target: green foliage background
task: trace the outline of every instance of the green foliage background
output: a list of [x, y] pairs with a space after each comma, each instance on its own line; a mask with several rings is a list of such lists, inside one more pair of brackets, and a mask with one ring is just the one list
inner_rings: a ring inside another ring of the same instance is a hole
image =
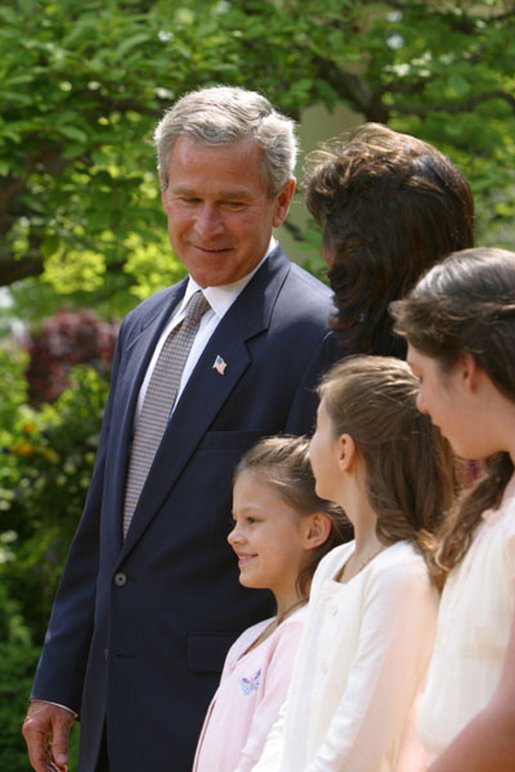
[[[32, 319], [56, 307], [55, 293], [71, 302], [122, 313], [156, 288], [176, 279], [182, 270], [166, 242], [154, 165], [152, 130], [160, 114], [185, 90], [221, 81], [262, 90], [282, 109], [298, 119], [307, 107], [320, 104], [331, 110], [344, 103], [363, 120], [380, 121], [432, 141], [451, 156], [470, 177], [477, 199], [480, 240], [511, 240], [515, 205], [513, 172], [515, 156], [515, 8], [513, 0], [440, 0], [377, 2], [373, 0], [165, 0], [85, 0], [4, 0], [0, 11], [0, 284], [13, 286], [20, 310]], [[18, 282], [37, 276], [44, 282]]]
[[[362, 121], [379, 121], [433, 142], [456, 162], [469, 177], [476, 197], [478, 242], [514, 248], [515, 181], [515, 2], [511, 0], [392, 0], [83, 0], [3, 0], [0, 9], [0, 286], [8, 287], [14, 305], [0, 313], [0, 329], [8, 330], [11, 316], [34, 324], [61, 306], [94, 307], [99, 315], [122, 315], [141, 299], [181, 276], [183, 269], [167, 242], [155, 169], [152, 130], [163, 111], [182, 93], [198, 86], [223, 82], [261, 90], [280, 108], [298, 120], [314, 105], [332, 111], [344, 105]], [[0, 444], [2, 459], [0, 473], [0, 768], [15, 772], [28, 769], [19, 733], [34, 664], [63, 559], [80, 514], [93, 461], [107, 385], [93, 370], [78, 369], [71, 387], [53, 404], [36, 411], [28, 406], [24, 355], [13, 342], [0, 346]], [[309, 226], [301, 236], [310, 269], [321, 272], [318, 233]]]
[[[0, 369], [8, 386], [0, 410], [0, 450], [2, 457], [0, 468], [0, 727], [0, 768], [14, 772], [28, 768], [20, 730], [52, 600], [66, 554], [80, 515], [96, 452], [101, 418], [109, 384], [95, 370], [85, 367], [75, 368], [70, 386], [56, 402], [37, 411], [26, 404], [25, 355], [14, 348], [0, 347]], [[73, 733], [72, 759], [76, 759], [77, 733]]]

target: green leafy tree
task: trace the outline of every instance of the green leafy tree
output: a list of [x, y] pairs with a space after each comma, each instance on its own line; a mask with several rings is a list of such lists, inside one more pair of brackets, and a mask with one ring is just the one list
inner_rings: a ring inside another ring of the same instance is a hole
[[[515, 209], [513, 172], [515, 156], [515, 8], [513, 0], [399, 0], [388, 2], [365, 0], [192, 0], [151, 2], [143, 0], [5, 0], [0, 9], [0, 284], [9, 285], [28, 277], [44, 275], [47, 285], [82, 305], [93, 297], [99, 306], [116, 303], [120, 312], [181, 274], [181, 266], [169, 253], [155, 175], [151, 131], [162, 110], [187, 89], [220, 81], [261, 89], [280, 107], [298, 119], [306, 107], [320, 103], [330, 109], [343, 102], [365, 120], [381, 121], [437, 143], [469, 174], [477, 197], [481, 240], [508, 241]], [[52, 303], [54, 298], [29, 284], [24, 287], [27, 314], [40, 302]]]
[[[149, 128], [173, 91], [160, 94], [159, 84], [166, 82], [170, 64], [166, 51], [168, 44], [159, 37], [159, 25], [141, 2], [90, 1], [78, 4], [70, 0], [10, 1], [0, 7], [0, 98], [2, 106], [0, 116], [0, 231], [2, 238], [0, 265], [1, 283], [5, 284], [46, 271], [46, 279], [63, 293], [77, 292], [79, 301], [100, 289], [109, 295], [130, 284], [131, 261], [136, 264], [150, 286], [155, 280], [173, 280], [179, 268], [170, 258], [157, 201], [158, 192], [152, 172]], [[174, 52], [174, 68], [178, 82], [185, 82], [187, 56]]]
[[515, 3], [511, 0], [491, 0], [477, 4], [469, 0], [398, 0], [390, 3], [369, 0], [291, 0], [266, 3], [254, 1], [228, 4], [218, 20], [228, 37], [238, 29], [245, 84], [257, 84], [281, 106], [297, 117], [301, 108], [320, 103], [331, 109], [343, 102], [365, 120], [380, 122], [427, 139], [449, 154], [470, 177], [478, 205], [480, 239], [510, 241], [515, 210], [515, 74]]

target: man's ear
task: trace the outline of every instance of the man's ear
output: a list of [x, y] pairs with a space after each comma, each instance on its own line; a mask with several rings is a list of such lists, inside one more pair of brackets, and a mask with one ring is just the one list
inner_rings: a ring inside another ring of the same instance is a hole
[[315, 549], [325, 543], [331, 534], [332, 526], [331, 518], [326, 514], [322, 512], [315, 512], [304, 518], [305, 527], [304, 534], [304, 547], [308, 550]]
[[168, 208], [167, 189], [162, 187], [161, 190], [161, 202], [162, 206], [166, 213], [168, 211], [167, 206]]
[[296, 181], [293, 177], [285, 183], [277, 195], [275, 201], [274, 206], [273, 227], [277, 228], [282, 224], [288, 212], [296, 187]]
[[342, 434], [338, 439], [338, 463], [341, 471], [348, 472], [352, 470], [356, 459], [357, 451], [356, 445], [354, 439], [348, 434]]

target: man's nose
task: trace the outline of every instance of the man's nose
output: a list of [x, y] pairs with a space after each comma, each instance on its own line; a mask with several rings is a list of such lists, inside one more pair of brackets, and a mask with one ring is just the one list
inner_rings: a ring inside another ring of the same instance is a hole
[[204, 238], [204, 239], [213, 237], [220, 234], [223, 229], [223, 223], [218, 208], [213, 204], [204, 202], [199, 208], [196, 215], [195, 228], [198, 234]]

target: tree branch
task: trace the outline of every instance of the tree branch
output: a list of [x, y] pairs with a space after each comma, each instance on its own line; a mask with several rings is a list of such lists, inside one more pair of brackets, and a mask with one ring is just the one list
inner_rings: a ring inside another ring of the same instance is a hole
[[382, 93], [379, 89], [371, 91], [365, 81], [354, 73], [336, 68], [333, 64], [321, 58], [316, 61], [316, 71], [319, 78], [329, 83], [342, 99], [350, 103], [356, 110], [364, 115], [367, 121], [387, 123], [390, 108], [382, 102]]
[[497, 99], [505, 101], [515, 112], [515, 97], [501, 90], [494, 90], [479, 94], [459, 103], [439, 104], [406, 104], [394, 103], [389, 106], [389, 111], [407, 115], [424, 116], [432, 112], [443, 112], [451, 114], [456, 114], [472, 110], [479, 105], [492, 100]]
[[29, 255], [17, 260], [12, 254], [7, 253], [5, 254], [0, 254], [0, 286], [8, 286], [16, 282], [32, 276], [42, 275], [44, 268], [44, 262], [41, 255]]

